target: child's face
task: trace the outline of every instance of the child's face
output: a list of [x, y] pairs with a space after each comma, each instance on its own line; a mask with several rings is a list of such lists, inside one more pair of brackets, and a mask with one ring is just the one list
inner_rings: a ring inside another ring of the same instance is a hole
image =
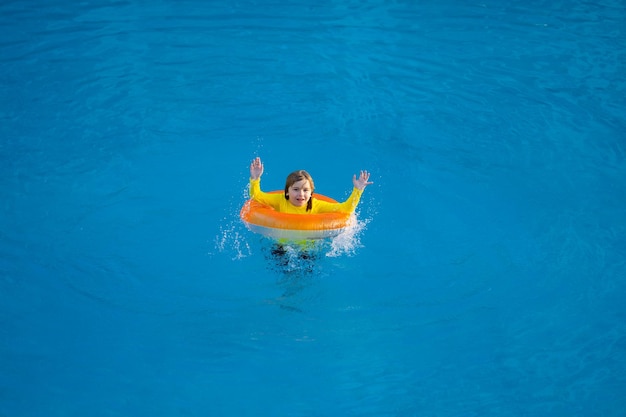
[[306, 205], [309, 200], [311, 196], [312, 190], [309, 181], [305, 179], [303, 179], [291, 185], [288, 189], [288, 199], [290, 203], [297, 207], [301, 207]]

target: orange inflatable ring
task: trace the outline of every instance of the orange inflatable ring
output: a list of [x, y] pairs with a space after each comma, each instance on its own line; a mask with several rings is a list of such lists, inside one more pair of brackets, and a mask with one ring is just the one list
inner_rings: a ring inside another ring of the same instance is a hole
[[[250, 199], [243, 206], [240, 213], [241, 219], [251, 231], [276, 239], [300, 240], [321, 239], [337, 236], [349, 225], [352, 214], [340, 212], [313, 214], [301, 214], [281, 213], [271, 207]], [[313, 198], [334, 203], [338, 202], [333, 199], [316, 193]], [[282, 193], [285, 191], [277, 190], [269, 193]]]

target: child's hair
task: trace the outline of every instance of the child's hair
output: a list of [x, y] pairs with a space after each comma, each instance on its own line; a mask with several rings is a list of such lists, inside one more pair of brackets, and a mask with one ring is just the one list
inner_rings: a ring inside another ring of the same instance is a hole
[[[314, 184], [313, 180], [311, 176], [307, 171], [303, 170], [299, 170], [291, 173], [287, 176], [284, 192], [285, 199], [289, 200], [288, 193], [288, 189], [295, 183], [302, 180], [307, 179], [311, 187], [311, 194], [313, 194], [314, 188]], [[310, 211], [312, 207], [312, 202], [313, 198], [311, 197], [307, 203], [306, 211]]]

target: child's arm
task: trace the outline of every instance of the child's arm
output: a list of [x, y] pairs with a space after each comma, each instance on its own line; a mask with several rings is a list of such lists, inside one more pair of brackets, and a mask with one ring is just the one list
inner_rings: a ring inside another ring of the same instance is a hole
[[260, 179], [263, 173], [264, 169], [263, 163], [259, 157], [257, 157], [250, 163], [250, 183], [249, 187], [250, 197], [259, 202], [271, 206], [276, 210], [280, 210], [281, 199], [285, 199], [281, 194], [271, 194], [263, 192], [260, 187]]
[[360, 171], [359, 177], [353, 176], [353, 183], [354, 187], [351, 194], [347, 200], [341, 203], [330, 203], [318, 200], [314, 202], [314, 209], [316, 213], [335, 212], [341, 212], [350, 213], [354, 211], [360, 200], [363, 191], [367, 185], [370, 185], [374, 183], [369, 181], [370, 173], [366, 171]]

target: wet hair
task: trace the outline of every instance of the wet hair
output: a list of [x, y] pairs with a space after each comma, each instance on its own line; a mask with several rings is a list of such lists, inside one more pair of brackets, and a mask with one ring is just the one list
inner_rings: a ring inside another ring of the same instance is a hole
[[[313, 194], [314, 188], [314, 183], [312, 178], [308, 172], [304, 170], [300, 170], [290, 173], [287, 177], [284, 192], [285, 199], [287, 200], [289, 199], [288, 194], [289, 187], [290, 187], [295, 183], [302, 180], [307, 180], [311, 187], [311, 194]], [[312, 203], [313, 197], [311, 196], [308, 201], [306, 211], [310, 211], [312, 208]]]

